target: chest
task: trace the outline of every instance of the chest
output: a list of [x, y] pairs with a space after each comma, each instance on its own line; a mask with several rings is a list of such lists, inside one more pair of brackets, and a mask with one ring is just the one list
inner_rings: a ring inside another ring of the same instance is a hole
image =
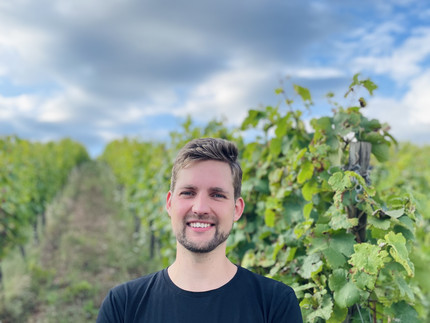
[[176, 323], [217, 323], [221, 322], [242, 323], [259, 323], [270, 322], [267, 311], [262, 300], [255, 297], [248, 297], [239, 293], [231, 292], [233, 293], [219, 293], [215, 295], [207, 295], [200, 297], [193, 297], [171, 293], [167, 293], [161, 297], [153, 294], [142, 299], [130, 313], [133, 313], [126, 322]]

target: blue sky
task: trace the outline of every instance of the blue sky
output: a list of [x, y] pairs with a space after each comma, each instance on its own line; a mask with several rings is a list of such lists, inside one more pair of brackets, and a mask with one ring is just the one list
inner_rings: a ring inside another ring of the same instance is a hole
[[359, 71], [364, 78], [369, 77], [380, 86], [368, 103], [365, 113], [391, 125], [394, 136], [401, 141], [410, 141], [420, 144], [430, 144], [430, 5], [427, 0], [319, 1], [278, 0], [218, 1], [184, 0], [69, 0], [47, 1], [14, 0], [0, 2], [0, 135], [14, 134], [27, 139], [44, 141], [70, 137], [85, 144], [93, 156], [99, 154], [107, 142], [126, 135], [151, 140], [167, 138], [169, 132], [178, 128], [188, 114], [197, 122], [204, 123], [214, 118], [226, 117], [226, 124], [234, 126], [240, 124], [249, 109], [279, 102], [273, 91], [288, 76], [289, 81], [309, 88], [316, 102], [307, 118], [330, 114], [323, 98], [328, 91], [335, 92], [340, 103], [353, 75]]

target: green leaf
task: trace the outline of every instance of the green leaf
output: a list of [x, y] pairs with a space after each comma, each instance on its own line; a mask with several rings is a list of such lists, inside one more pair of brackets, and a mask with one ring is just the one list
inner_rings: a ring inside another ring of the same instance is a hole
[[298, 240], [301, 237], [309, 230], [313, 223], [313, 219], [309, 219], [296, 225], [295, 229], [294, 227], [294, 232]]
[[327, 294], [325, 294], [322, 299], [322, 302], [319, 302], [319, 307], [315, 310], [314, 308], [312, 311], [308, 316], [307, 314], [307, 320], [311, 322], [312, 322], [316, 319], [320, 318], [324, 320], [328, 320], [330, 317], [333, 311], [333, 302], [331, 297]]
[[253, 110], [249, 110], [248, 113], [248, 115], [243, 122], [241, 126], [241, 129], [244, 130], [250, 128], [248, 127], [253, 127], [255, 128], [258, 124], [259, 122], [265, 115], [263, 111]]
[[319, 254], [315, 253], [307, 256], [306, 257], [302, 266], [300, 270], [299, 269], [299, 273], [303, 278], [308, 279], [317, 274], [322, 270], [323, 263], [320, 258]]
[[310, 290], [318, 286], [314, 283], [307, 283], [307, 284], [295, 286], [290, 286], [295, 290], [293, 291], [297, 294], [308, 289], [310, 289]]
[[403, 301], [396, 303], [391, 306], [390, 310], [395, 318], [397, 322], [412, 323], [418, 323], [423, 322], [418, 318], [418, 314], [415, 309], [404, 301]]
[[243, 257], [243, 258], [241, 262], [241, 266], [245, 267], [246, 268], [250, 268], [254, 266], [256, 262], [256, 259], [255, 254], [253, 250], [248, 250]]
[[294, 89], [298, 95], [300, 95], [303, 101], [312, 101], [310, 91], [306, 88], [296, 85], [294, 85]]
[[381, 219], [377, 218], [374, 216], [369, 216], [368, 219], [368, 223], [376, 228], [378, 228], [384, 230], [388, 230], [391, 224], [391, 221], [388, 219]]
[[345, 284], [347, 277], [347, 272], [344, 268], [334, 269], [333, 271], [329, 278], [329, 288], [334, 292], [340, 290], [343, 285]]
[[400, 208], [402, 209], [387, 211], [385, 211], [383, 212], [392, 218], [395, 218], [396, 219], [400, 217], [404, 214], [404, 208]]
[[354, 235], [344, 232], [343, 232], [336, 234], [332, 235], [329, 243], [331, 247], [337, 250], [347, 257], [349, 257], [354, 251], [354, 246], [356, 243]]
[[335, 304], [334, 308], [333, 306], [333, 311], [331, 316], [327, 321], [327, 323], [335, 323], [344, 322], [348, 313], [348, 309], [339, 307]]
[[304, 207], [303, 210], [303, 214], [305, 219], [309, 219], [310, 215], [314, 205], [310, 202], [311, 203], [307, 203]]
[[349, 229], [357, 225], [358, 225], [358, 218], [348, 218], [346, 214], [340, 212], [340, 210], [334, 205], [332, 205], [326, 213], [326, 215], [330, 217], [330, 221], [329, 223], [330, 227], [334, 229], [334, 230], [345, 229]]
[[354, 283], [350, 282], [348, 282], [337, 292], [334, 293], [334, 298], [337, 305], [341, 308], [346, 308], [351, 306], [358, 302], [360, 299], [360, 292], [358, 288], [356, 287]]
[[352, 184], [349, 176], [345, 176], [342, 172], [336, 172], [329, 178], [328, 182], [331, 187], [335, 190], [338, 191], [342, 191], [352, 186]]
[[376, 84], [371, 81], [371, 80], [368, 79], [362, 82], [364, 87], [367, 89], [370, 95], [373, 95], [373, 91], [377, 89], [379, 87]]
[[350, 85], [349, 88], [351, 88], [359, 84], [359, 82], [358, 78], [360, 74], [361, 73], [356, 73], [353, 77], [353, 81]]
[[274, 210], [272, 209], [266, 208], [264, 216], [265, 216], [265, 222], [266, 226], [270, 227], [274, 227], [275, 225], [275, 220], [276, 214]]
[[[278, 241], [275, 246], [273, 252], [272, 257], [273, 261], [274, 259], [275, 261], [278, 254], [283, 248], [285, 245], [285, 243], [281, 242], [282, 240], [281, 238], [281, 241]], [[281, 237], [282, 239], [282, 236]]]
[[260, 258], [257, 262], [258, 265], [264, 268], [268, 268], [273, 266], [276, 262], [276, 261], [271, 258]]
[[347, 273], [345, 269], [340, 268], [333, 271], [329, 278], [329, 286], [332, 291], [334, 291], [334, 295], [335, 303], [341, 308], [346, 308], [358, 302], [360, 298], [360, 290], [356, 287], [354, 283], [347, 281]]
[[285, 137], [290, 126], [290, 122], [289, 121], [290, 117], [291, 116], [287, 115], [282, 118], [276, 123], [277, 126], [275, 132], [276, 137], [281, 138]]
[[399, 290], [402, 297], [407, 296], [407, 297], [410, 301], [414, 302], [415, 300], [414, 294], [412, 290], [408, 284], [404, 279], [405, 278], [398, 276], [400, 275], [396, 275], [394, 281], [395, 281], [397, 285]]
[[369, 274], [373, 275], [377, 275], [379, 271], [384, 265], [387, 260], [388, 254], [385, 250], [383, 250], [378, 246], [367, 243], [362, 243], [354, 245], [354, 249], [355, 253], [353, 254], [348, 262], [353, 266], [354, 266], [353, 271], [363, 271]]
[[314, 167], [311, 161], [306, 161], [305, 162], [300, 169], [297, 179], [298, 183], [301, 184], [308, 180], [312, 178], [314, 170]]
[[303, 157], [306, 153], [307, 152], [307, 148], [302, 148], [297, 154], [295, 158], [295, 160], [293, 164], [293, 168], [296, 169], [298, 164]]
[[415, 224], [413, 220], [406, 215], [402, 216], [397, 220], [399, 220], [399, 224], [401, 225], [410, 231], [410, 232], [415, 233]]
[[284, 93], [284, 92], [283, 88], [279, 88], [275, 89], [275, 94], [279, 95], [280, 94]]
[[275, 183], [279, 183], [281, 180], [284, 173], [284, 169], [282, 168], [276, 168], [270, 172], [269, 177], [269, 181], [271, 184]]
[[303, 187], [302, 190], [302, 194], [305, 200], [307, 201], [311, 201], [314, 194], [318, 193], [318, 184], [316, 180], [311, 180], [307, 182], [306, 182]]
[[339, 251], [333, 247], [329, 247], [323, 251], [323, 253], [327, 261], [327, 262], [331, 268], [338, 268], [344, 266], [346, 263], [346, 259], [344, 255]]
[[390, 145], [387, 143], [381, 143], [379, 144], [372, 144], [372, 152], [379, 162], [385, 162], [389, 160], [389, 149]]
[[317, 253], [322, 251], [328, 248], [329, 247], [327, 239], [324, 237], [308, 237], [309, 245], [307, 252], [309, 254]]
[[325, 132], [326, 133], [332, 132], [333, 131], [332, 126], [332, 119], [329, 117], [323, 117], [316, 119], [312, 119], [311, 123], [315, 130], [321, 130]]
[[358, 271], [352, 275], [352, 278], [355, 283], [360, 289], [365, 290], [367, 289], [372, 290], [375, 288], [375, 284], [377, 277], [377, 275], [373, 275], [360, 271]]
[[282, 138], [273, 138], [270, 142], [270, 154], [275, 158], [277, 158], [281, 152], [282, 148]]
[[409, 260], [408, 253], [406, 246], [406, 240], [401, 233], [396, 234], [393, 232], [389, 232], [385, 237], [385, 241], [380, 239], [377, 244], [383, 243], [387, 243], [391, 247], [389, 250], [391, 255], [395, 261], [399, 263], [404, 267], [410, 277], [414, 275], [414, 267], [413, 263]]
[[[378, 132], [371, 131], [373, 132], [367, 132], [363, 134], [362, 135], [362, 140], [368, 142], [369, 142], [372, 144], [377, 144], [385, 142], [384, 136]], [[362, 125], [363, 127], [363, 122]]]

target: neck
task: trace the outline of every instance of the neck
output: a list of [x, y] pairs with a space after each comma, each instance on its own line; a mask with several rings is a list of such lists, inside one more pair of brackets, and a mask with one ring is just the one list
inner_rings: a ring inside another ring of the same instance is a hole
[[177, 249], [177, 254], [175, 262], [168, 268], [168, 274], [173, 283], [184, 290], [198, 292], [216, 289], [224, 285], [232, 279], [236, 273], [237, 267], [229, 261], [225, 254], [225, 246], [220, 245], [218, 248], [208, 253], [194, 253], [185, 249], [182, 245], [178, 244]]

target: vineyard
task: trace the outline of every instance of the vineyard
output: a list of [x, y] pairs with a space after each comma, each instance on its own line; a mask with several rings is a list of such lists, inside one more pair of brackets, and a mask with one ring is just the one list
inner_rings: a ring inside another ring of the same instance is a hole
[[[309, 89], [293, 84], [295, 94], [290, 98], [284, 88], [275, 89], [280, 105], [249, 110], [240, 127], [230, 129], [217, 119], [202, 127], [194, 125], [191, 117], [184, 123], [181, 131], [171, 133], [169, 142], [151, 142], [135, 138], [126, 138], [110, 142], [96, 161], [91, 161], [82, 145], [68, 140], [47, 144], [33, 143], [13, 137], [0, 138], [0, 268], [5, 267], [0, 295], [0, 321], [59, 322], [94, 321], [101, 301], [109, 288], [121, 282], [167, 266], [175, 257], [175, 243], [164, 207], [166, 193], [169, 189], [170, 171], [176, 152], [190, 139], [200, 137], [219, 137], [237, 142], [244, 174], [242, 192], [246, 205], [244, 214], [232, 232], [227, 249], [228, 256], [233, 262], [292, 286], [298, 296], [305, 322], [424, 322], [430, 319], [430, 283], [427, 277], [427, 267], [430, 261], [430, 148], [396, 142], [389, 132], [389, 126], [365, 116], [368, 98], [377, 87], [372, 81], [360, 79], [355, 75], [342, 101], [352, 103], [345, 107], [331, 94], [326, 97], [333, 107], [332, 114], [305, 122], [304, 112], [314, 107]], [[7, 281], [18, 280], [18, 274], [29, 277], [29, 286], [14, 290]], [[14, 273], [13, 264], [20, 264], [19, 274]], [[12, 305], [18, 299], [21, 306]], [[63, 314], [55, 312], [64, 307]]]
[[23, 247], [26, 240], [24, 233], [25, 229], [31, 225], [34, 229], [35, 238], [37, 242], [38, 223], [45, 224], [45, 212], [47, 204], [52, 200], [55, 194], [65, 183], [69, 174], [73, 167], [89, 159], [88, 155], [83, 146], [69, 140], [64, 140], [58, 143], [51, 143], [45, 144], [33, 143], [13, 137], [0, 138], [0, 188], [1, 192], [0, 209], [0, 262], [16, 247], [20, 247], [22, 253], [26, 253]]

